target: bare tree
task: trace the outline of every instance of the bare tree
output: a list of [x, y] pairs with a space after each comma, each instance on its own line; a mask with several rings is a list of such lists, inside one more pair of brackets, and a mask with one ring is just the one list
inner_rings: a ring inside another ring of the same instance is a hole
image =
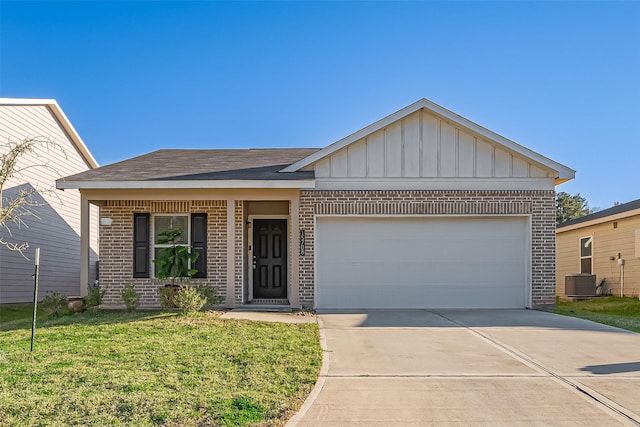
[[[16, 191], [11, 191], [12, 195], [7, 195], [7, 185], [13, 182], [12, 178], [19, 178], [27, 169], [36, 168], [43, 168], [52, 170], [57, 173], [50, 160], [44, 156], [45, 152], [56, 152], [66, 157], [64, 149], [56, 142], [44, 137], [35, 137], [15, 141], [9, 140], [5, 146], [0, 148], [0, 229], [4, 228], [7, 234], [0, 234], [0, 246], [12, 251], [17, 251], [24, 256], [24, 252], [29, 246], [28, 242], [12, 241], [12, 229], [28, 227], [24, 220], [27, 216], [38, 218], [35, 212], [35, 208], [43, 204], [42, 197], [36, 197], [43, 193], [50, 193], [54, 192], [53, 181], [51, 188], [38, 188], [28, 184], [16, 187]], [[20, 162], [20, 159], [30, 155], [36, 160], [32, 162]]]

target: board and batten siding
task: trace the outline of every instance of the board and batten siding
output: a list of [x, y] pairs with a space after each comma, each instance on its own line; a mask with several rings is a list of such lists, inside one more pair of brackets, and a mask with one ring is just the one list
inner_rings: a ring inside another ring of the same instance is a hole
[[315, 163], [316, 178], [320, 183], [323, 179], [398, 178], [520, 178], [553, 179], [553, 171], [534, 163], [506, 150], [499, 145], [486, 140], [459, 126], [452, 124], [437, 116], [421, 109], [345, 147]]
[[[621, 281], [621, 269], [616, 256], [620, 252], [621, 258], [625, 260], [624, 271], [624, 294], [628, 296], [640, 294], [640, 254], [636, 253], [637, 237], [637, 230], [640, 230], [640, 215], [604, 222], [597, 224], [567, 231], [558, 230], [556, 237], [556, 277], [557, 295], [565, 296], [565, 276], [580, 273], [580, 238], [593, 236], [593, 268], [592, 273], [596, 275], [596, 285], [604, 278], [606, 290], [614, 295], [620, 295]], [[615, 229], [613, 223], [617, 224]]]
[[[31, 167], [23, 170], [5, 185], [3, 197], [10, 197], [26, 186], [36, 189], [40, 205], [32, 209], [37, 216], [24, 218], [27, 227], [11, 227], [12, 236], [8, 236], [5, 230], [0, 231], [4, 238], [17, 242], [29, 242], [29, 247], [25, 253], [29, 260], [18, 253], [9, 251], [5, 247], [0, 248], [0, 303], [25, 302], [33, 299], [33, 260], [36, 246], [41, 248], [40, 283], [39, 299], [43, 298], [47, 291], [57, 291], [69, 295], [78, 295], [80, 291], [80, 194], [78, 190], [55, 191], [55, 179], [84, 171], [90, 168], [64, 129], [46, 105], [0, 105], [0, 152], [6, 152], [9, 141], [15, 142], [29, 138], [45, 138], [57, 144], [49, 147], [39, 145], [35, 154], [28, 153], [19, 158], [18, 169], [22, 169], [26, 166], [47, 164], [47, 167]], [[92, 205], [90, 231], [90, 278], [95, 278], [98, 244], [98, 208]]]

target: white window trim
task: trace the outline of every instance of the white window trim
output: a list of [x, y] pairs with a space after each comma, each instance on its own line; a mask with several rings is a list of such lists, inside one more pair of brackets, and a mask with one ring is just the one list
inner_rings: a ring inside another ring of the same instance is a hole
[[[187, 217], [187, 243], [177, 244], [177, 246], [184, 246], [191, 247], [191, 214], [182, 212], [183, 213], [162, 213], [158, 212], [151, 215], [151, 258], [150, 256], [151, 263], [151, 276], [154, 280], [156, 278], [155, 273], [155, 264], [152, 260], [156, 258], [155, 257], [156, 248], [165, 248], [173, 246], [169, 244], [155, 244], [155, 217], [178, 216]], [[191, 268], [191, 265], [188, 266]]]
[[[593, 263], [594, 255], [594, 242], [593, 235], [588, 235], [590, 236], [584, 236], [579, 238], [579, 270], [582, 275], [582, 260], [585, 259], [590, 258], [591, 262], [591, 274], [594, 274], [594, 261]], [[589, 256], [582, 256], [582, 244], [583, 239], [591, 239], [591, 255]]]

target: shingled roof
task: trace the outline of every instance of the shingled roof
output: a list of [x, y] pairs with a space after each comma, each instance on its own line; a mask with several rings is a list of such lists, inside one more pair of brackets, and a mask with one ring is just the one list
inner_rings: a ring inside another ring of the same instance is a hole
[[631, 211], [640, 210], [640, 199], [626, 203], [617, 205], [576, 219], [565, 222], [556, 226], [557, 230], [583, 223], [601, 219], [604, 220], [609, 217], [616, 215], [623, 214]]
[[301, 171], [290, 173], [279, 173], [283, 168], [319, 150], [314, 148], [301, 149], [164, 149], [67, 177], [58, 181], [58, 188], [78, 188], [72, 183], [111, 182], [187, 181], [246, 180], [314, 180], [314, 171]]

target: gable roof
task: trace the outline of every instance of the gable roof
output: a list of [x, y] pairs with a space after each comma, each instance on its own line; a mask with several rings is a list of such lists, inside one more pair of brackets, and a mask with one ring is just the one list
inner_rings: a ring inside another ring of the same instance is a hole
[[451, 122], [455, 123], [524, 157], [555, 171], [556, 172], [555, 181], [556, 185], [574, 178], [576, 172], [570, 168], [541, 155], [466, 119], [424, 98], [356, 132], [320, 150], [305, 158], [282, 169], [281, 172], [289, 173], [298, 171], [373, 133], [419, 110], [424, 109]]
[[234, 187], [230, 182], [235, 182], [235, 187], [252, 187], [258, 184], [248, 184], [247, 181], [267, 181], [271, 187], [292, 187], [296, 188], [311, 186], [314, 179], [314, 171], [301, 171], [290, 174], [277, 173], [281, 168], [317, 152], [317, 148], [301, 149], [163, 149], [119, 162], [70, 176], [57, 181], [57, 189], [78, 188], [216, 188], [222, 185], [218, 181], [224, 181], [224, 187]]
[[55, 99], [37, 99], [15, 98], [0, 98], [0, 106], [35, 106], [42, 105], [47, 107], [51, 112], [69, 137], [69, 138], [85, 161], [90, 168], [97, 168], [99, 165], [77, 132], [60, 107]]
[[555, 228], [559, 232], [567, 231], [592, 225], [624, 218], [636, 215], [640, 215], [640, 199], [615, 206], [572, 220], [560, 224]]

